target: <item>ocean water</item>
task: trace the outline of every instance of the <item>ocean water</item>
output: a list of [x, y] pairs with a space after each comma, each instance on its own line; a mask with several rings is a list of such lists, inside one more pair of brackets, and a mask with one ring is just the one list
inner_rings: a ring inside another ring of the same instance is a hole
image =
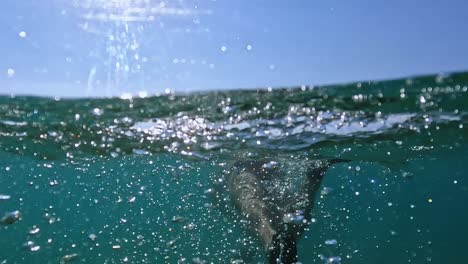
[[243, 225], [238, 212], [221, 198], [226, 196], [220, 183], [233, 161], [269, 159], [288, 165], [290, 169], [286, 175], [293, 182], [297, 176], [304, 160], [338, 157], [352, 161], [333, 165], [327, 172], [315, 200], [308, 228], [298, 243], [299, 262], [306, 263], [467, 263], [468, 211], [468, 72], [422, 77], [321, 87], [308, 86], [278, 89], [242, 90], [185, 94], [165, 94], [143, 98], [71, 99], [0, 96], [0, 241], [0, 263], [267, 263], [257, 239]]

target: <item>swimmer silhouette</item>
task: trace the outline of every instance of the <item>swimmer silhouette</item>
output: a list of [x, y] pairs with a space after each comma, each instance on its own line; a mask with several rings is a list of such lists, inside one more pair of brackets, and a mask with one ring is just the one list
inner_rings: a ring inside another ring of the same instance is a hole
[[316, 193], [320, 187], [321, 182], [328, 168], [335, 163], [349, 161], [341, 159], [320, 159], [318, 160], [308, 160], [286, 164], [270, 160], [250, 161], [239, 161], [235, 163], [227, 177], [226, 182], [231, 200], [237, 209], [247, 221], [249, 230], [257, 236], [265, 252], [269, 264], [291, 264], [297, 262], [297, 242], [311, 218], [311, 213]]

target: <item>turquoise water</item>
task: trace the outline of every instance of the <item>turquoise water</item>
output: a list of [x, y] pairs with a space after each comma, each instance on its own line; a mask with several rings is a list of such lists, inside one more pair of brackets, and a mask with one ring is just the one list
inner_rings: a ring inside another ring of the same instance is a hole
[[[352, 161], [333, 165], [327, 172], [315, 201], [309, 226], [299, 243], [298, 254], [301, 263], [465, 263], [468, 258], [465, 239], [468, 235], [468, 213], [465, 207], [468, 197], [467, 165], [468, 159], [468, 72], [446, 75], [323, 87], [303, 87], [267, 90], [195, 93], [186, 95], [167, 94], [145, 98], [120, 99], [70, 99], [23, 97], [0, 97], [0, 217], [7, 216], [0, 221], [0, 263], [267, 263], [256, 238], [241, 223], [238, 211], [218, 198], [226, 195], [217, 183], [228, 171], [233, 160], [268, 158], [286, 164], [292, 168], [287, 175], [293, 181], [301, 160], [328, 157], [341, 157]], [[6, 214], [18, 211], [21, 217]]]

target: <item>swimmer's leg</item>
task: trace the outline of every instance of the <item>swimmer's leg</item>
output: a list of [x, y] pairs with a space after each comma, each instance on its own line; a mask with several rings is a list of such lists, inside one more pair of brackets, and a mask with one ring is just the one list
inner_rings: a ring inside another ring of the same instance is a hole
[[273, 239], [270, 247], [267, 251], [267, 255], [268, 261], [269, 264], [276, 264], [280, 261], [281, 247], [281, 238], [279, 234], [275, 234], [273, 237]]
[[284, 264], [293, 264], [297, 262], [297, 237], [294, 233], [289, 232], [283, 235], [283, 252], [281, 258], [281, 263]]
[[255, 175], [249, 172], [242, 172], [231, 179], [230, 187], [231, 197], [241, 213], [249, 220], [251, 229], [257, 234], [261, 242], [265, 252], [270, 252], [272, 247], [274, 248], [273, 253], [277, 249], [272, 245], [277, 232], [273, 227], [271, 221], [270, 213], [264, 199], [264, 194], [260, 182]]

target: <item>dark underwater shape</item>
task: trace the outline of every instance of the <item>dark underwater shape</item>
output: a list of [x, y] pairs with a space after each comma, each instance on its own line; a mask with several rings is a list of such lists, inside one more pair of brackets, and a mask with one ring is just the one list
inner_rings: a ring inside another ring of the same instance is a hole
[[[290, 164], [284, 166], [273, 160], [261, 160], [239, 161], [234, 164], [227, 178], [227, 187], [231, 200], [242, 215], [248, 219], [248, 225], [260, 241], [270, 264], [275, 264], [279, 262], [285, 264], [292, 264], [297, 262], [297, 244], [306, 226], [310, 223], [313, 204], [316, 194], [320, 187], [321, 182], [328, 168], [335, 163], [342, 162], [347, 162], [351, 160], [339, 159], [330, 159], [328, 160], [307, 160], [300, 163]], [[292, 174], [296, 177], [303, 177], [296, 188], [290, 183], [286, 183], [284, 178], [287, 173]], [[292, 169], [293, 171], [285, 172], [284, 169]], [[295, 171], [303, 171], [295, 175]], [[303, 168], [294, 168], [295, 165]]]
[[3, 225], [9, 225], [15, 223], [21, 219], [21, 213], [18, 211], [13, 211], [5, 214], [0, 220], [0, 224]]

